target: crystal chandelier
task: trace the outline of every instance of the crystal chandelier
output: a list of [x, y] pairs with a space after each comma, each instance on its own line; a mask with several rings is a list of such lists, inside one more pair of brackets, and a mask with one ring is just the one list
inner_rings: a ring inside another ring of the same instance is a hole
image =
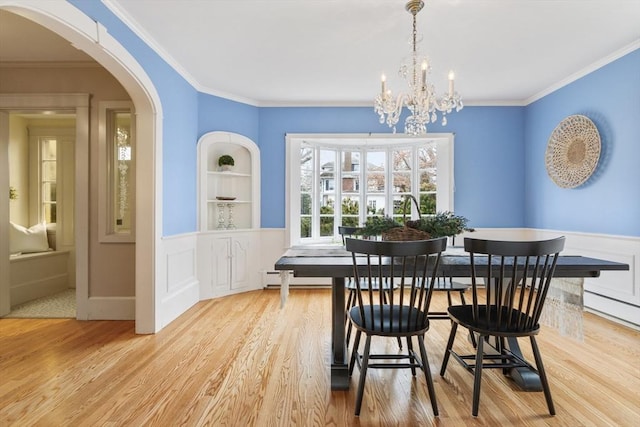
[[402, 64], [399, 70], [399, 75], [408, 81], [409, 93], [401, 93], [394, 100], [391, 90], [386, 89], [386, 76], [382, 74], [381, 85], [381, 91], [375, 99], [375, 112], [380, 116], [380, 123], [385, 123], [396, 132], [396, 126], [405, 105], [411, 114], [405, 119], [405, 132], [415, 136], [427, 133], [427, 123], [436, 122], [438, 117], [438, 110], [442, 115], [442, 126], [447, 124], [446, 114], [451, 112], [455, 108], [456, 112], [462, 109], [463, 105], [458, 93], [454, 91], [454, 71], [449, 72], [449, 85], [448, 92], [439, 99], [436, 96], [434, 85], [426, 80], [431, 68], [427, 57], [422, 56], [417, 49], [418, 36], [416, 25], [416, 15], [423, 7], [425, 3], [421, 0], [410, 0], [406, 5], [405, 9], [413, 15], [413, 31], [411, 40], [412, 50], [410, 57]]

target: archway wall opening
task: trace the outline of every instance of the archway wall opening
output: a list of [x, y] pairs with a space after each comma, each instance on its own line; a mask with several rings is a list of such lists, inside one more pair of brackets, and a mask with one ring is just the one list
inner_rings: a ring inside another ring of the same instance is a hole
[[[86, 312], [78, 318], [85, 319], [116, 318], [135, 317], [137, 333], [151, 333], [161, 329], [162, 299], [157, 290], [158, 269], [162, 267], [158, 262], [158, 252], [161, 235], [162, 203], [162, 139], [163, 134], [162, 105], [156, 85], [133, 55], [98, 22], [66, 1], [3, 1], [0, 7], [37, 23], [61, 36], [91, 56], [115, 77], [126, 90], [134, 103], [137, 114], [136, 118], [139, 161], [136, 178], [137, 185], [140, 189], [136, 204], [138, 216], [136, 247], [135, 288], [135, 298], [129, 295], [107, 299], [88, 298]], [[80, 201], [87, 201], [88, 185], [80, 182], [76, 188], [77, 208], [76, 222], [79, 227], [88, 227], [88, 209]], [[76, 158], [76, 168], [87, 167], [89, 152]], [[79, 250], [88, 248], [87, 237], [77, 233], [77, 246]], [[78, 280], [87, 282], [87, 272], [80, 268]]]

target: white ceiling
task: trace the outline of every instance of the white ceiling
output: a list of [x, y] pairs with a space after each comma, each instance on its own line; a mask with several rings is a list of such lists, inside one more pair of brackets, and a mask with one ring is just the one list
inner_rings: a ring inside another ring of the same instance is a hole
[[[408, 38], [411, 32], [411, 16], [404, 8], [406, 0], [102, 0], [198, 90], [257, 105], [370, 105], [380, 87], [380, 75], [384, 72], [393, 91], [405, 90], [405, 83], [397, 77], [397, 68], [409, 52]], [[523, 105], [610, 60], [640, 46], [640, 0], [426, 0], [424, 9], [418, 14], [418, 31], [423, 34], [422, 50], [429, 56], [432, 64], [431, 78], [439, 93], [447, 90], [447, 75], [450, 68], [456, 72], [456, 87], [466, 104]], [[7, 29], [8, 13], [0, 13], [0, 61], [34, 60], [40, 54], [43, 60], [54, 60], [54, 41], [27, 43], [39, 32], [23, 22]], [[69, 60], [83, 60], [82, 54], [73, 48]]]

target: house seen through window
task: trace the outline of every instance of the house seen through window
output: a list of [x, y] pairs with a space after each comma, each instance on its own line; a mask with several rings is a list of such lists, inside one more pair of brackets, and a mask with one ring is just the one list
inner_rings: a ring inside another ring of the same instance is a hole
[[[445, 210], [452, 210], [453, 176], [453, 134], [444, 134], [425, 138], [382, 137], [367, 139], [338, 137], [292, 136], [288, 144], [289, 172], [290, 180], [288, 188], [289, 206], [288, 219], [291, 244], [338, 241], [338, 226], [360, 226], [371, 216], [392, 216], [402, 223], [405, 196], [412, 195], [419, 201], [420, 215], [428, 215]], [[414, 216], [419, 214], [412, 205]], [[407, 213], [407, 218], [411, 218], [411, 213]]]

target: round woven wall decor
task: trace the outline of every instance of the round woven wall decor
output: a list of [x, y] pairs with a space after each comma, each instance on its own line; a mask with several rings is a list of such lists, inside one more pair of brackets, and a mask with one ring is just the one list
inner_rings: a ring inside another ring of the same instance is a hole
[[545, 161], [548, 174], [555, 184], [563, 188], [574, 188], [584, 183], [592, 174], [595, 170], [600, 156], [601, 148], [601, 141], [599, 133], [595, 125], [588, 117], [581, 115], [572, 115], [562, 120], [552, 133], [549, 139], [545, 155]]

